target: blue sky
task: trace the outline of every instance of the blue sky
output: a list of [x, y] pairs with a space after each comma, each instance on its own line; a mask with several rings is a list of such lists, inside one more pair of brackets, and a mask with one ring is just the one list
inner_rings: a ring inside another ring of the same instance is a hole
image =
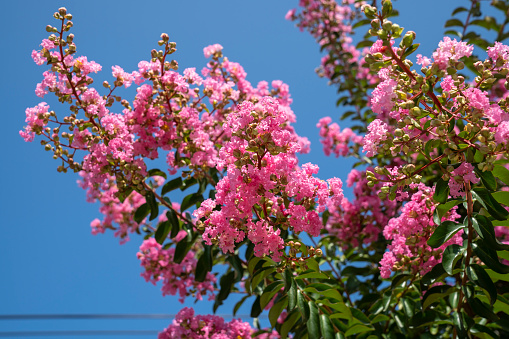
[[[156, 48], [160, 33], [166, 32], [177, 45], [176, 59], [181, 69], [204, 66], [203, 47], [215, 43], [223, 44], [225, 56], [243, 65], [251, 82], [280, 79], [289, 84], [294, 103], [292, 107], [297, 116], [296, 131], [311, 140], [312, 153], [302, 158], [302, 162], [316, 162], [321, 168], [319, 176], [324, 179], [335, 176], [345, 180], [353, 162], [344, 159], [328, 158], [323, 155], [315, 126], [319, 118], [328, 115], [337, 120], [341, 112], [335, 106], [335, 89], [328, 87], [326, 81], [317, 77], [314, 71], [321, 58], [318, 47], [307, 33], [302, 33], [283, 17], [289, 9], [297, 6], [297, 1], [240, 1], [236, 0], [210, 1], [79, 1], [8, 1], [2, 5], [3, 43], [0, 59], [3, 67], [0, 91], [4, 121], [0, 126], [0, 139], [3, 150], [0, 162], [0, 231], [0, 314], [53, 314], [176, 313], [182, 307], [177, 298], [161, 296], [160, 288], [144, 281], [136, 254], [142, 239], [135, 236], [123, 246], [110, 234], [91, 236], [89, 222], [99, 215], [98, 206], [85, 202], [85, 192], [76, 185], [77, 176], [73, 174], [60, 174], [55, 171], [58, 165], [37, 141], [26, 143], [17, 134], [24, 124], [25, 108], [37, 105], [41, 100], [34, 93], [35, 86], [42, 78], [44, 67], [33, 64], [30, 54], [48, 34], [44, 27], [55, 22], [51, 15], [62, 5], [73, 15], [75, 41], [79, 55], [85, 55], [103, 66], [103, 71], [96, 79], [97, 86], [105, 79], [111, 80], [111, 66], [118, 65], [129, 71], [135, 70], [138, 62], [149, 58], [151, 49]], [[428, 56], [442, 37], [444, 20], [461, 1], [427, 1], [425, 6], [412, 0], [399, 0], [394, 5], [403, 14], [395, 22], [417, 32], [417, 41], [422, 43], [420, 53]], [[0, 331], [57, 330], [162, 330], [170, 320], [112, 320], [0, 321]], [[211, 303], [205, 303], [194, 306], [198, 313], [212, 313]], [[48, 98], [44, 98], [57, 113], [64, 112], [65, 107]], [[219, 314], [231, 314], [233, 303], [228, 303], [218, 309]], [[246, 314], [251, 308], [247, 307], [238, 312]], [[132, 99], [132, 92], [127, 92], [125, 98]], [[348, 122], [340, 122], [341, 127], [348, 127]], [[194, 305], [190, 299], [186, 306]]]

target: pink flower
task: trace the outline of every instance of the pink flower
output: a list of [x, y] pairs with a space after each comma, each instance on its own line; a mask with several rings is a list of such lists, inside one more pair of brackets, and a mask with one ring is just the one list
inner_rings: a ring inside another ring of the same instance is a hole
[[222, 51], [223, 47], [219, 44], [212, 44], [214, 45], [210, 45], [204, 48], [204, 54], [205, 58], [208, 58], [213, 55], [221, 51]]
[[374, 156], [377, 152], [377, 146], [383, 141], [387, 139], [387, 135], [388, 129], [387, 125], [379, 119], [375, 119], [375, 120], [371, 122], [368, 128], [369, 133], [365, 137], [363, 141], [364, 143], [363, 151], [367, 152], [366, 156], [370, 157]]

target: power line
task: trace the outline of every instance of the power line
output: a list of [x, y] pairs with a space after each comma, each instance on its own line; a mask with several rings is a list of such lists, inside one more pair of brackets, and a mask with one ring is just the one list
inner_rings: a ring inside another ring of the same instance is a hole
[[71, 337], [78, 336], [135, 336], [148, 335], [152, 336], [156, 335], [161, 331], [147, 330], [75, 330], [73, 331], [18, 331], [0, 332], [0, 337], [22, 337], [45, 336], [67, 336]]

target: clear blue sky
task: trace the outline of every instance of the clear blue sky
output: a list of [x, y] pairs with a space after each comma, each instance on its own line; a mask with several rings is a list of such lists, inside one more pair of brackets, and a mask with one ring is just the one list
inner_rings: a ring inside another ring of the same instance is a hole
[[[48, 34], [44, 27], [55, 22], [51, 15], [62, 5], [73, 15], [75, 40], [79, 55], [85, 55], [103, 66], [103, 71], [95, 82], [99, 86], [104, 78], [111, 80], [111, 65], [118, 65], [129, 71], [135, 70], [138, 62], [149, 58], [151, 49], [156, 48], [160, 33], [167, 32], [179, 51], [174, 55], [181, 67], [204, 67], [203, 47], [215, 43], [223, 44], [225, 56], [243, 65], [251, 82], [280, 79], [289, 84], [294, 101], [293, 109], [297, 116], [296, 132], [311, 139], [312, 154], [301, 158], [303, 163], [310, 161], [320, 165], [320, 177], [325, 179], [335, 175], [345, 180], [352, 162], [323, 156], [315, 125], [319, 118], [329, 114], [336, 121], [341, 112], [335, 107], [335, 89], [327, 87], [327, 82], [313, 73], [321, 57], [318, 47], [307, 33], [302, 33], [283, 17], [289, 9], [297, 6], [297, 1], [240, 1], [236, 0], [212, 1], [79, 1], [5, 1], [0, 12], [4, 38], [0, 56], [3, 80], [0, 84], [3, 122], [0, 126], [2, 157], [0, 161], [0, 273], [0, 314], [155, 313], [176, 313], [182, 307], [177, 298], [161, 296], [160, 288], [144, 281], [136, 254], [142, 239], [134, 235], [129, 243], [121, 246], [111, 234], [91, 236], [89, 222], [99, 216], [98, 205], [85, 203], [85, 192], [76, 185], [77, 176], [73, 174], [57, 174], [57, 164], [38, 142], [26, 143], [17, 134], [24, 124], [25, 108], [34, 106], [41, 101], [34, 93], [36, 83], [41, 81], [44, 67], [33, 64], [30, 54]], [[449, 16], [453, 8], [465, 1], [428, 1], [400, 0], [393, 7], [401, 9], [400, 25], [417, 32], [417, 39], [423, 44], [420, 53], [429, 55], [442, 37], [444, 19]], [[171, 320], [130, 321], [96, 320], [60, 321], [0, 321], [0, 331], [43, 330], [92, 330], [111, 329], [162, 330]], [[200, 313], [212, 313], [211, 303], [203, 303], [194, 308]], [[48, 97], [44, 99], [58, 113], [66, 109]], [[218, 314], [231, 314], [233, 303], [219, 307]], [[249, 313], [250, 305], [238, 313]], [[126, 99], [132, 99], [132, 92], [127, 92]], [[347, 127], [347, 122], [339, 122], [342, 127]], [[186, 306], [193, 306], [190, 299]]]

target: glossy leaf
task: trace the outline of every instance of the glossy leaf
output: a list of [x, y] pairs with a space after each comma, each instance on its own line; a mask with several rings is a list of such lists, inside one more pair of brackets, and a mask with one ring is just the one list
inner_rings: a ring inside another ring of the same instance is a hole
[[493, 225], [491, 221], [486, 217], [482, 215], [476, 215], [472, 220], [472, 224], [474, 228], [479, 235], [487, 245], [491, 248], [495, 250], [509, 250], [509, 245], [500, 243], [497, 241]]
[[165, 195], [165, 194], [182, 186], [182, 178], [180, 177], [177, 178], [172, 180], [164, 184], [162, 188], [162, 192], [161, 195]]
[[357, 334], [362, 333], [369, 332], [374, 330], [374, 327], [370, 325], [361, 324], [357, 323], [352, 326], [346, 331], [345, 336], [348, 337]]
[[468, 276], [470, 280], [480, 287], [486, 290], [490, 297], [492, 307], [497, 299], [497, 291], [495, 285], [490, 277], [482, 267], [476, 264], [470, 264], [466, 270]]
[[465, 251], [465, 250], [462, 246], [455, 244], [451, 244], [453, 245], [450, 245], [444, 250], [442, 260], [442, 265], [444, 268], [445, 272], [452, 276], [454, 267], [456, 265], [457, 261], [461, 259]]
[[433, 199], [437, 202], [441, 203], [445, 203], [446, 202], [449, 195], [449, 188], [448, 181], [445, 181], [441, 178], [439, 178], [436, 185], [435, 190], [433, 197]]
[[433, 248], [437, 248], [444, 244], [448, 240], [461, 229], [466, 227], [464, 225], [456, 223], [452, 221], [445, 221], [436, 228], [432, 236], [428, 239], [427, 244]]
[[171, 226], [171, 231], [170, 236], [172, 239], [176, 237], [178, 234], [180, 230], [180, 223], [178, 219], [177, 215], [174, 210], [171, 209], [166, 212], [168, 222], [170, 222]]
[[303, 321], [307, 321], [309, 318], [309, 312], [310, 314], [309, 306], [301, 292], [297, 292], [297, 304], [300, 311], [301, 312]]
[[509, 216], [509, 212], [502, 207], [485, 188], [478, 188], [480, 187], [472, 189], [472, 194], [473, 198], [477, 199], [485, 209], [489, 212], [491, 216], [498, 220], [506, 220]]
[[167, 174], [159, 169], [152, 169], [148, 171], [148, 177], [156, 176], [160, 176], [164, 178], [165, 179], [167, 179]]
[[472, 243], [472, 247], [474, 251], [474, 252], [483, 262], [488, 267], [494, 271], [501, 274], [505, 274], [509, 273], [509, 266], [503, 264], [498, 261], [498, 258], [494, 258], [490, 255], [488, 250], [479, 245], [479, 240], [478, 243]]
[[495, 165], [493, 170], [492, 173], [494, 176], [509, 186], [509, 170], [503, 166], [499, 164], [498, 164], [496, 165]]
[[260, 299], [260, 305], [263, 310], [281, 289], [284, 285], [283, 282], [277, 281], [275, 281], [266, 287], [263, 292]]
[[137, 209], [134, 215], [134, 221], [135, 221], [139, 224], [147, 217], [150, 211], [150, 206], [147, 204], [149, 203], [144, 203]]
[[308, 305], [310, 313], [309, 312], [309, 317], [307, 321], [307, 327], [308, 333], [311, 338], [320, 338], [320, 334], [319, 313], [318, 308], [314, 301], [308, 301]]
[[168, 221], [161, 222], [158, 226], [154, 236], [156, 240], [159, 244], [164, 244], [162, 243], [166, 240], [171, 229], [171, 225], [170, 221], [166, 220]]
[[185, 196], [181, 204], [181, 212], [183, 212], [192, 206], [198, 203], [201, 203], [204, 199], [202, 195], [197, 193], [193, 193], [189, 195]]
[[270, 308], [269, 313], [269, 318], [272, 328], [276, 325], [278, 319], [283, 310], [287, 307], [288, 303], [288, 298], [289, 297], [285, 296], [279, 300]]
[[474, 169], [476, 174], [481, 180], [483, 184], [487, 189], [491, 191], [495, 191], [497, 189], [497, 185], [496, 180], [493, 174], [489, 171], [482, 171], [477, 168], [475, 165]]
[[331, 286], [325, 284], [317, 283], [316, 283], [308, 285], [304, 290], [306, 292], [311, 293], [315, 293], [326, 297], [333, 298], [337, 300], [342, 301], [343, 299], [341, 295], [338, 291], [339, 290], [331, 288]]
[[325, 314], [321, 314], [320, 317], [320, 329], [322, 334], [322, 338], [327, 339], [334, 339], [335, 333], [334, 335], [334, 330], [330, 321], [327, 315]]
[[203, 245], [204, 249], [196, 265], [195, 274], [195, 279], [197, 282], [201, 282], [205, 281], [208, 271], [209, 273], [212, 269], [213, 264], [212, 261], [212, 251], [211, 246], [207, 245]]
[[284, 323], [282, 324], [280, 334], [282, 339], [283, 338], [287, 338], [290, 331], [301, 316], [301, 314], [297, 311], [299, 310], [293, 310], [295, 311], [289, 313]]

